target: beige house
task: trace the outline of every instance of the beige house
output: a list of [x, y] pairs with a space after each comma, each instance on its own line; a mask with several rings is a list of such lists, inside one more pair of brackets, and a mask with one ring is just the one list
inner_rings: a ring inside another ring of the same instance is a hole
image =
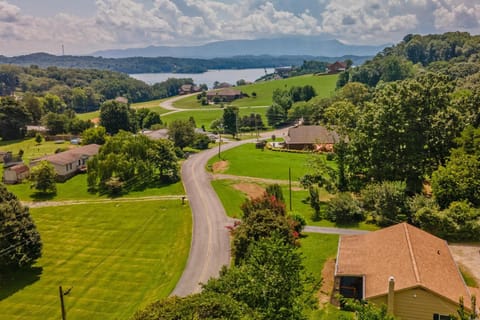
[[5, 168], [3, 175], [3, 182], [6, 184], [14, 184], [19, 183], [26, 179], [28, 179], [30, 172], [29, 167], [22, 163], [18, 164]]
[[88, 159], [92, 156], [98, 154], [101, 145], [94, 144], [90, 144], [63, 152], [58, 153], [53, 155], [46, 156], [35, 160], [31, 162], [31, 166], [33, 166], [40, 162], [44, 160], [50, 163], [55, 169], [57, 176], [57, 181], [65, 181], [80, 172], [86, 170], [86, 164]]
[[339, 243], [336, 263], [334, 291], [346, 297], [367, 300], [376, 304], [383, 304], [387, 305], [389, 312], [403, 320], [416, 320], [449, 319], [448, 316], [456, 313], [459, 306], [459, 298], [463, 297], [466, 308], [471, 309], [471, 294], [462, 277], [445, 241], [406, 223], [402, 223], [394, 226], [366, 234], [341, 236]]

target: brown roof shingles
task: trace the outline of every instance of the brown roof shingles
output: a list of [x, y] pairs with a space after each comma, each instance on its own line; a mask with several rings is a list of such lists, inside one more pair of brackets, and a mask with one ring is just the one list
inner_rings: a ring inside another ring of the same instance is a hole
[[470, 306], [470, 294], [463, 280], [455, 262], [445, 241], [406, 223], [403, 223], [367, 234], [348, 236], [341, 236], [337, 260], [336, 275], [365, 275], [365, 298], [371, 298], [387, 294], [389, 276], [395, 276], [395, 291], [419, 286], [446, 298], [457, 304], [460, 295], [464, 297], [466, 307]]
[[89, 156], [97, 155], [101, 145], [94, 144], [87, 145], [62, 152], [52, 155], [46, 156], [36, 160], [35, 162], [45, 160], [55, 164], [64, 165], [77, 161], [80, 157], [84, 155]]
[[288, 144], [313, 144], [317, 143], [322, 144], [334, 144], [339, 142], [339, 136], [335, 131], [331, 131], [326, 128], [322, 126], [313, 126], [300, 126], [291, 128], [288, 130], [288, 134], [285, 138], [285, 142]]

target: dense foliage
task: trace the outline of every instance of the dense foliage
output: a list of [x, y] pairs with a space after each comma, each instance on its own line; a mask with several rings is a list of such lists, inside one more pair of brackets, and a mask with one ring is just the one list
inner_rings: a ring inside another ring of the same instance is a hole
[[56, 185], [56, 180], [55, 182], [56, 175], [54, 167], [47, 161], [41, 161], [31, 169], [31, 177], [32, 183], [31, 187], [35, 189], [41, 193], [56, 193], [57, 190]]
[[137, 312], [134, 320], [175, 319], [258, 319], [262, 320], [273, 319], [306, 319], [305, 310], [314, 305], [313, 293], [316, 288], [313, 281], [306, 273], [295, 240], [305, 220], [299, 216], [292, 218], [286, 216], [284, 203], [276, 198], [273, 194], [282, 194], [279, 185], [268, 187], [269, 192], [259, 199], [247, 200], [242, 207], [244, 218], [241, 224], [232, 228], [235, 264], [229, 268], [224, 267], [217, 279], [210, 279], [203, 287], [202, 293], [182, 298], [171, 298], [153, 303], [143, 310]]
[[12, 270], [29, 267], [33, 265], [37, 259], [41, 257], [42, 244], [40, 236], [30, 215], [28, 207], [24, 207], [20, 202], [17, 197], [8, 191], [4, 185], [0, 184], [0, 267], [3, 271]]
[[[352, 201], [359, 199], [364, 216], [381, 226], [404, 221], [408, 221], [446, 239], [459, 240], [479, 240], [480, 217], [478, 213], [480, 206], [480, 154], [479, 150], [480, 102], [480, 37], [462, 33], [448, 33], [443, 35], [415, 36], [410, 35], [397, 45], [386, 49], [369, 62], [358, 68], [349, 69], [348, 81], [332, 96], [325, 98], [316, 97], [306, 102], [294, 104], [289, 111], [289, 118], [291, 122], [302, 117], [308, 124], [321, 124], [337, 131], [343, 141], [334, 148], [339, 170], [332, 174], [326, 165], [318, 165], [302, 179], [302, 184], [312, 192], [311, 186], [316, 185], [323, 187], [335, 185], [330, 191], [340, 190], [354, 193], [351, 201], [344, 201], [344, 208], [352, 208]], [[314, 209], [316, 218], [335, 219], [335, 215], [319, 211], [322, 207], [315, 198], [310, 198], [310, 203]], [[325, 208], [332, 212], [332, 207], [342, 203], [335, 197]], [[419, 200], [423, 194], [429, 201]]]
[[127, 132], [122, 131], [107, 140], [105, 144], [100, 150], [99, 154], [88, 161], [88, 186], [90, 190], [105, 193], [115, 194], [136, 189], [140, 189], [153, 184], [169, 183], [178, 181], [179, 177], [179, 173], [178, 160], [175, 153], [173, 145], [170, 141], [162, 139], [158, 140], [152, 140], [143, 135], [134, 135]]
[[107, 70], [122, 72], [131, 74], [136, 73], [159, 73], [163, 72], [182, 73], [200, 73], [212, 69], [218, 70], [223, 69], [235, 69], [266, 68], [286, 66], [299, 66], [305, 63], [305, 59], [314, 60], [313, 63], [306, 64], [306, 68], [317, 70], [317, 63], [320, 67], [326, 63], [321, 61], [333, 62], [346, 58], [350, 58], [354, 60], [357, 65], [369, 58], [364, 56], [330, 57], [294, 56], [282, 56], [278, 57], [270, 56], [238, 56], [230, 58], [198, 59], [183, 58], [161, 57], [151, 58], [147, 57], [113, 58], [107, 58], [87, 56], [58, 56], [42, 53], [36, 53], [31, 55], [11, 57], [0, 56], [0, 64], [11, 64], [25, 66], [36, 65], [45, 68], [54, 66], [62, 68], [77, 68]]
[[[268, 125], [273, 126], [278, 126], [286, 123], [289, 119], [289, 115], [289, 111], [294, 103], [301, 102], [305, 102], [309, 101], [317, 95], [314, 89], [311, 85], [306, 85], [302, 87], [294, 86], [288, 90], [276, 89], [273, 91], [272, 98], [273, 101], [271, 106], [267, 110], [266, 114]], [[292, 119], [291, 115], [290, 119]]]
[[93, 69], [65, 69], [51, 66], [43, 69], [35, 65], [21, 67], [9, 65], [0, 65], [0, 96], [12, 95], [16, 92], [26, 98], [25, 104], [31, 106], [34, 122], [39, 120], [38, 113], [57, 112], [67, 108], [79, 113], [97, 110], [102, 102], [119, 97], [125, 97], [131, 102], [139, 102], [177, 95], [182, 84], [193, 84], [192, 79], [169, 79], [151, 86], [126, 74], [109, 71]]

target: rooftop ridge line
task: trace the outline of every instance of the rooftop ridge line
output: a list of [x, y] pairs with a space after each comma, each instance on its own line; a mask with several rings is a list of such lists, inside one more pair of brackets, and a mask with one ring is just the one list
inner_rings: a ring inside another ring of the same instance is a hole
[[415, 257], [413, 250], [412, 244], [411, 242], [407, 223], [404, 223], [403, 225], [407, 242], [411, 260], [412, 262], [413, 267], [415, 276], [417, 283], [421, 283], [417, 265]]

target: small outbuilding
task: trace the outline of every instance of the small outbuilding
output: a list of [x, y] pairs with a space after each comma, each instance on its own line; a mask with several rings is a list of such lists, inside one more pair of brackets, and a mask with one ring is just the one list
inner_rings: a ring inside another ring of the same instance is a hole
[[4, 169], [3, 180], [4, 184], [14, 184], [22, 182], [24, 180], [29, 178], [30, 172], [30, 171], [29, 167], [22, 163], [20, 164], [16, 164], [12, 166], [8, 167]]

